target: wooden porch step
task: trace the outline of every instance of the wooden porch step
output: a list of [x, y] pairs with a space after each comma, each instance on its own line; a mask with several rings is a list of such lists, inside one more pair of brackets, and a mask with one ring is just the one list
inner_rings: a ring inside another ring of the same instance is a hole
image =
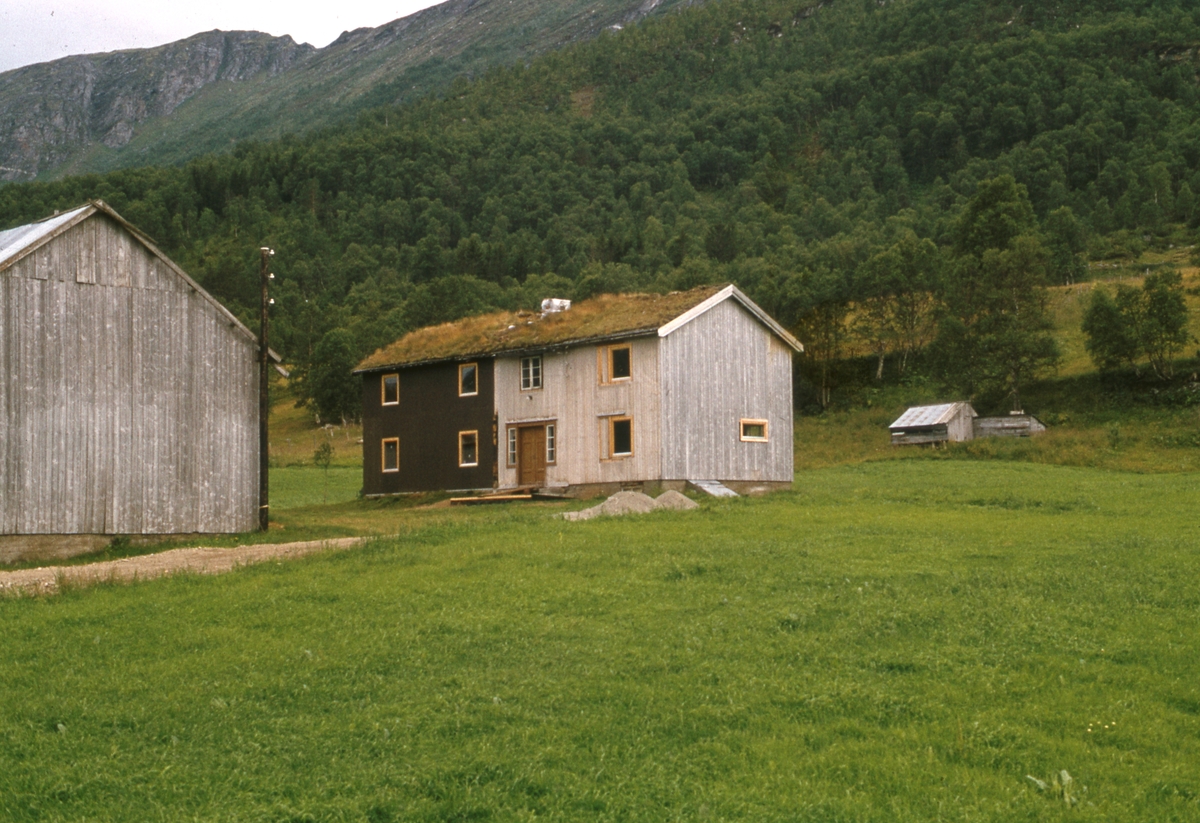
[[532, 499], [532, 494], [499, 494], [480, 496], [451, 498], [449, 502], [451, 506], [460, 505], [476, 505], [523, 501], [527, 501]]

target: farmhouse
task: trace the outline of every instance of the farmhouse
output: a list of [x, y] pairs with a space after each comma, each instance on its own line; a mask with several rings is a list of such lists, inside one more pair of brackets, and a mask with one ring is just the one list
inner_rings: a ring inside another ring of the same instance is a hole
[[240, 532], [253, 529], [257, 521], [259, 469], [257, 344], [255, 335], [105, 203], [97, 201], [43, 221], [0, 232], [0, 536], [59, 535], [131, 535]]
[[706, 287], [663, 295], [604, 295], [570, 306], [564, 301], [547, 301], [544, 312], [502, 312], [418, 330], [367, 357], [354, 372], [363, 376], [364, 493], [375, 495], [417, 491], [539, 488], [583, 496], [627, 488], [682, 487], [689, 481], [717, 481], [741, 491], [790, 486], [793, 474], [792, 354], [803, 349], [798, 341], [734, 286]]

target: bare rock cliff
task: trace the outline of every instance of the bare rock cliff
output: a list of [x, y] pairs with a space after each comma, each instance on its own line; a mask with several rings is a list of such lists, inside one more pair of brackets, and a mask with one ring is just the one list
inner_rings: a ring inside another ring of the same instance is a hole
[[297, 44], [288, 36], [276, 38], [262, 33], [212, 31], [155, 48], [71, 57], [0, 73], [0, 181], [32, 180], [43, 169], [52, 168], [97, 143], [115, 150], [129, 141], [140, 122], [171, 114], [177, 107], [215, 82], [243, 82], [262, 75], [275, 75], [309, 59], [317, 50], [306, 44]]

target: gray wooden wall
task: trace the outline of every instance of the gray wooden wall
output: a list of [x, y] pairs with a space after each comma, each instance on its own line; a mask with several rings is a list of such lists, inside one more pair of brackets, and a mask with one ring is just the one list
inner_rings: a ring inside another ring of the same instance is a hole
[[[698, 480], [791, 482], [794, 474], [791, 350], [735, 301], [730, 298], [661, 339], [660, 366], [662, 385], [662, 478], [666, 480]], [[768, 419], [769, 443], [740, 441], [740, 419]]]
[[[543, 389], [531, 391], [520, 390], [520, 357], [498, 356], [495, 369], [496, 404], [499, 427], [499, 479], [501, 488], [517, 485], [517, 472], [506, 464], [506, 425], [535, 420], [557, 420], [557, 465], [547, 466], [547, 486], [560, 486], [652, 480], [660, 478], [658, 338], [653, 336], [624, 341], [631, 346], [631, 380], [612, 384], [601, 384], [597, 359], [598, 345], [585, 345], [543, 356]], [[609, 416], [629, 416], [633, 422], [634, 453], [630, 456], [607, 460], [605, 449]]]
[[258, 466], [256, 346], [226, 315], [109, 217], [96, 213], [0, 273], [0, 534], [143, 534], [240, 532], [256, 525]]

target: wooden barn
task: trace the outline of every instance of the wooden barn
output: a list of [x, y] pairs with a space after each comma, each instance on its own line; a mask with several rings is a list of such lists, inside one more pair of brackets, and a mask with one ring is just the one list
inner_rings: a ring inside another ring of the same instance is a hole
[[143, 535], [241, 532], [256, 528], [259, 474], [257, 337], [110, 207], [98, 201], [40, 222], [0, 233], [0, 543], [16, 535]]
[[974, 438], [973, 420], [978, 416], [972, 406], [966, 402], [951, 403], [910, 408], [889, 426], [892, 445], [914, 445], [966, 441]]
[[628, 488], [682, 487], [689, 481], [715, 481], [741, 491], [790, 486], [793, 475], [792, 353], [803, 350], [799, 342], [734, 286], [708, 287], [663, 295], [604, 295], [570, 306], [564, 301], [547, 301], [546, 311], [492, 314], [416, 331], [365, 359], [355, 372], [363, 377], [364, 441], [364, 492], [373, 495], [420, 491], [540, 488], [580, 496]]

